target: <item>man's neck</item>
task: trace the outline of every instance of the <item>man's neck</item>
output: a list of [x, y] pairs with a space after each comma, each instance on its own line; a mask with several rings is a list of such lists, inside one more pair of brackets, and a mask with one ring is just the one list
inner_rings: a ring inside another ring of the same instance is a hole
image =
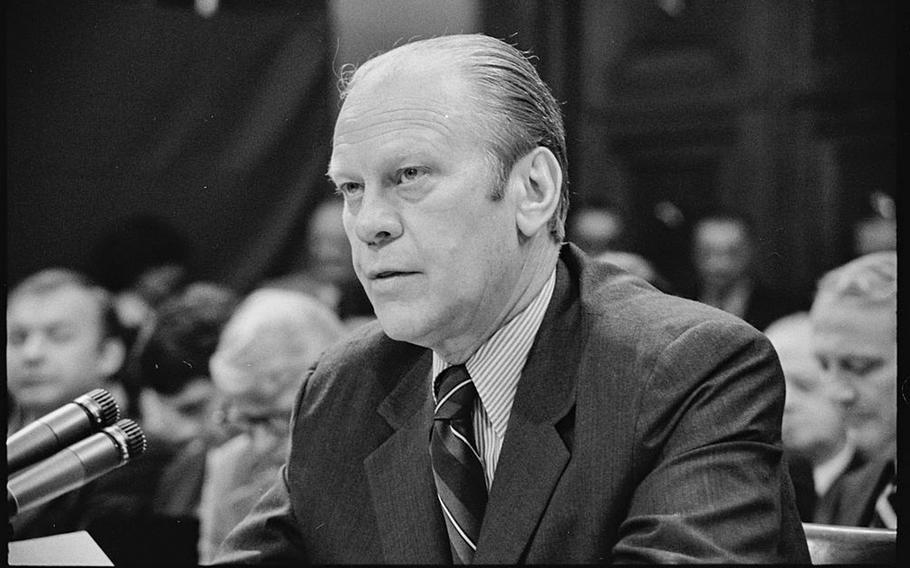
[[558, 261], [560, 247], [552, 242], [548, 235], [544, 235], [547, 239], [546, 244], [530, 242], [527, 244], [538, 249], [529, 254], [508, 302], [506, 302], [500, 316], [494, 319], [489, 327], [483, 332], [467, 338], [456, 338], [431, 348], [450, 364], [460, 364], [465, 362], [498, 330], [527, 308], [527, 307], [540, 292], [552, 274]]

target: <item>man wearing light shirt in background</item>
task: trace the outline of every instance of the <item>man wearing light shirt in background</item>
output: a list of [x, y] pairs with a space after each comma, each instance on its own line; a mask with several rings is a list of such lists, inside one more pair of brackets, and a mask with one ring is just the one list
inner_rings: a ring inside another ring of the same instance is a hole
[[666, 294], [613, 265], [594, 262], [563, 239], [568, 200], [565, 134], [558, 104], [523, 53], [500, 41], [481, 35], [455, 35], [408, 43], [371, 60], [345, 78], [328, 174], [344, 199], [343, 222], [352, 247], [354, 268], [379, 318], [325, 353], [309, 375], [295, 406], [289, 459], [270, 490], [226, 540], [217, 561], [252, 563], [357, 563], [808, 562], [808, 552], [782, 456], [779, 431], [785, 391], [779, 365], [768, 339], [739, 319], [716, 309]]

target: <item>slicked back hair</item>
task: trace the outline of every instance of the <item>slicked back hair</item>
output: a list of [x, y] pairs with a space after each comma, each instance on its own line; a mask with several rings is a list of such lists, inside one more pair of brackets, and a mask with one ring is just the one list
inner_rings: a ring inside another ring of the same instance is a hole
[[517, 161], [537, 146], [546, 147], [555, 155], [563, 174], [558, 205], [547, 226], [551, 236], [559, 244], [565, 236], [565, 221], [569, 206], [567, 156], [564, 124], [560, 106], [533, 66], [529, 55], [500, 40], [480, 34], [465, 34], [444, 36], [410, 42], [374, 57], [358, 68], [349, 67], [343, 71], [339, 86], [342, 101], [354, 89], [359, 81], [373, 70], [386, 68], [412, 56], [446, 61], [460, 70], [473, 88], [473, 105], [476, 109], [480, 125], [486, 132], [487, 149], [496, 167], [497, 179], [491, 197], [495, 200], [501, 199], [511, 170]]

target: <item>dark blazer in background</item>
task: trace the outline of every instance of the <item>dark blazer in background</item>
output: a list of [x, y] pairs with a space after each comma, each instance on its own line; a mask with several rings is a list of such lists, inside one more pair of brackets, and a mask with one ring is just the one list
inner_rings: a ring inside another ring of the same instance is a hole
[[816, 522], [827, 524], [864, 527], [868, 527], [872, 525], [876, 501], [894, 475], [894, 461], [890, 459], [879, 459], [865, 464], [864, 466], [839, 478], [826, 495], [824, 501], [819, 503], [816, 512]]
[[[789, 479], [782, 462], [780, 428], [785, 388], [777, 359], [767, 339], [739, 319], [709, 307], [661, 293], [615, 266], [592, 262], [570, 244], [562, 248], [554, 293], [520, 379], [478, 542], [475, 563], [676, 562], [809, 562], [808, 554]], [[226, 541], [218, 561], [348, 563], [451, 563], [448, 541], [436, 495], [428, 449], [433, 409], [430, 350], [389, 339], [377, 325], [369, 325], [356, 337], [330, 350], [311, 373], [296, 407], [289, 461], [280, 479]]]

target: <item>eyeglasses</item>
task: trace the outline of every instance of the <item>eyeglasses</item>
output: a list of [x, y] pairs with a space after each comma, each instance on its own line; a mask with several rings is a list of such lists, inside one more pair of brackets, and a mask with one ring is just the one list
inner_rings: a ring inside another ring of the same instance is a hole
[[284, 434], [289, 430], [290, 418], [291, 414], [290, 410], [279, 410], [256, 413], [247, 412], [231, 404], [227, 404], [214, 412], [213, 419], [216, 426], [222, 429], [228, 434], [248, 433], [254, 430], [263, 429], [273, 433]]

